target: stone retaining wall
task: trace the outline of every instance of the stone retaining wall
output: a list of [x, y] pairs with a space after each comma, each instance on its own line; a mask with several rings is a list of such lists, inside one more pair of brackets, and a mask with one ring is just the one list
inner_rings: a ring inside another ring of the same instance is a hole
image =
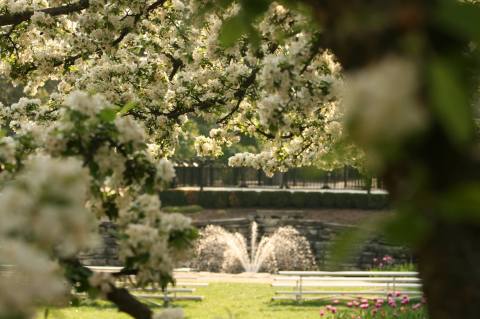
[[[258, 225], [260, 237], [274, 232], [278, 227], [287, 226], [291, 226], [298, 230], [302, 235], [306, 237], [310, 244], [320, 269], [324, 269], [328, 268], [330, 258], [329, 249], [336, 235], [343, 231], [354, 228], [354, 226], [343, 225], [312, 220], [303, 219], [301, 211], [277, 211], [260, 210], [248, 218], [241, 218], [221, 219], [205, 221], [198, 221], [194, 222], [195, 226], [201, 229], [208, 225], [218, 225], [232, 232], [239, 232], [247, 238], [250, 238], [250, 228], [251, 222], [256, 221]], [[361, 249], [354, 259], [335, 268], [336, 270], [347, 269], [368, 269], [372, 267], [373, 258], [380, 258], [386, 255], [390, 255], [395, 259], [396, 263], [408, 263], [413, 261], [413, 257], [407, 249], [389, 244], [384, 239], [376, 237], [360, 244]], [[113, 236], [112, 232], [115, 226], [110, 223], [106, 222], [101, 224], [101, 233], [104, 239], [104, 244], [91, 252], [85, 253], [80, 256], [83, 262], [88, 265], [119, 265], [117, 258], [117, 245]]]
[[[306, 237], [310, 244], [318, 265], [322, 269], [328, 268], [330, 258], [329, 249], [333, 242], [334, 237], [343, 231], [356, 228], [355, 226], [327, 223], [315, 220], [302, 219], [302, 211], [258, 211], [256, 215], [249, 218], [242, 218], [211, 220], [207, 222], [197, 222], [193, 223], [200, 229], [210, 224], [220, 226], [232, 232], [239, 232], [247, 238], [250, 238], [250, 226], [253, 221], [257, 222], [259, 231], [259, 237], [273, 233], [278, 227], [287, 226], [292, 226], [301, 234]], [[334, 270], [368, 269], [372, 267], [374, 258], [381, 258], [386, 255], [392, 256], [395, 260], [395, 262], [401, 264], [413, 262], [414, 259], [408, 249], [390, 244], [383, 239], [377, 236], [360, 244], [360, 253], [355, 255], [353, 259], [341, 265], [340, 267], [336, 266]]]

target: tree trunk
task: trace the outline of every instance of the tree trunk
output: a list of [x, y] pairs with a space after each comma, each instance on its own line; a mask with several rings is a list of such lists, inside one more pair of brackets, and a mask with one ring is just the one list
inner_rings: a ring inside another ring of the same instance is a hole
[[428, 238], [424, 240], [418, 248], [420, 278], [423, 282], [424, 290], [431, 319], [480, 319], [480, 225], [466, 224], [437, 223]]

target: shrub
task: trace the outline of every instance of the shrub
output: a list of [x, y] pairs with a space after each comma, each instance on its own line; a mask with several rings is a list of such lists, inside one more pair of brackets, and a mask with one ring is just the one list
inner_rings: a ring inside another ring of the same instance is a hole
[[350, 193], [316, 192], [294, 192], [281, 190], [275, 191], [233, 191], [229, 192], [223, 191], [190, 191], [168, 190], [160, 193], [160, 197], [164, 206], [172, 206], [199, 205], [206, 208], [226, 208], [230, 207], [241, 208], [251, 208], [255, 207], [270, 208], [340, 208], [363, 209], [384, 209], [389, 206], [388, 195], [382, 194]]
[[162, 208], [162, 212], [163, 211], [167, 213], [173, 213], [192, 214], [197, 213], [202, 211], [203, 209], [201, 206], [197, 205], [188, 205], [186, 206], [166, 206]]

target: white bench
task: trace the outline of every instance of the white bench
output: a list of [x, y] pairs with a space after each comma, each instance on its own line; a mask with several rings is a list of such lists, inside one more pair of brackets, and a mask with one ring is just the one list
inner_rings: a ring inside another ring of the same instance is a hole
[[316, 300], [331, 297], [347, 297], [363, 295], [377, 296], [400, 295], [420, 296], [422, 294], [421, 289], [421, 281], [418, 277], [418, 272], [366, 271], [340, 271], [336, 272], [318, 271], [280, 271], [279, 276], [275, 277], [271, 287], [280, 288], [292, 288], [292, 290], [275, 291], [276, 296], [271, 300], [294, 300], [298, 301], [309, 300]]
[[[201, 301], [205, 297], [197, 295], [185, 295], [182, 293], [192, 293], [196, 291], [196, 288], [191, 287], [204, 287], [208, 286], [208, 283], [200, 282], [198, 281], [199, 277], [192, 274], [193, 269], [187, 268], [174, 269], [173, 275], [176, 281], [175, 286], [170, 285], [163, 291], [157, 288], [148, 287], [140, 289], [135, 288], [131, 288], [128, 290], [132, 291], [134, 296], [144, 299], [161, 299], [165, 302], [183, 300]], [[89, 266], [88, 268], [95, 272], [112, 273], [120, 272], [123, 268], [122, 267], [106, 266]], [[127, 282], [123, 282], [124, 285], [128, 285], [128, 283], [134, 283], [134, 276], [128, 276]]]

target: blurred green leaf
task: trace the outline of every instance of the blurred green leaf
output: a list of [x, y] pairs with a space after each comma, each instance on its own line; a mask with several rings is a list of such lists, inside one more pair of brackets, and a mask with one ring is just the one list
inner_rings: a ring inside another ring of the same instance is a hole
[[477, 3], [472, 3], [448, 0], [444, 0], [439, 3], [436, 14], [437, 21], [442, 27], [446, 27], [451, 30], [462, 34], [469, 38], [480, 40], [480, 29], [479, 25], [480, 17], [480, 5]]
[[429, 71], [430, 75], [429, 82], [430, 86], [429, 90], [431, 99], [433, 103], [434, 109], [442, 125], [453, 142], [457, 144], [462, 144], [468, 141], [472, 137], [474, 130], [471, 110], [467, 87], [463, 82], [455, 66], [453, 61], [438, 58], [431, 62]]
[[99, 117], [102, 121], [107, 122], [113, 122], [115, 119], [117, 114], [117, 110], [112, 108], [106, 108], [99, 113]]
[[220, 43], [225, 47], [229, 47], [235, 44], [235, 43], [241, 36], [246, 34], [248, 30], [248, 22], [244, 20], [244, 16], [239, 14], [235, 16], [228, 19], [223, 23], [219, 38]]
[[[248, 36], [250, 43], [256, 46], [260, 43], [260, 37], [257, 30], [255, 29], [253, 25], [258, 17], [266, 12], [272, 2], [268, 0], [242, 0], [239, 2], [240, 6], [240, 10], [236, 15], [229, 18], [223, 23], [219, 38], [221, 45], [228, 47], [234, 45], [236, 41], [240, 39], [240, 37], [244, 35]], [[230, 2], [223, 0], [222, 5], [230, 4]]]
[[474, 184], [469, 184], [458, 187], [446, 194], [442, 194], [442, 196], [438, 196], [437, 207], [438, 213], [444, 218], [452, 222], [467, 222], [480, 223], [480, 183], [472, 183]]
[[383, 228], [384, 233], [387, 239], [393, 243], [401, 245], [405, 245], [414, 246], [422, 240], [428, 233], [431, 227], [430, 223], [426, 217], [412, 207], [404, 207], [399, 209], [398, 213], [390, 220], [386, 222]]

